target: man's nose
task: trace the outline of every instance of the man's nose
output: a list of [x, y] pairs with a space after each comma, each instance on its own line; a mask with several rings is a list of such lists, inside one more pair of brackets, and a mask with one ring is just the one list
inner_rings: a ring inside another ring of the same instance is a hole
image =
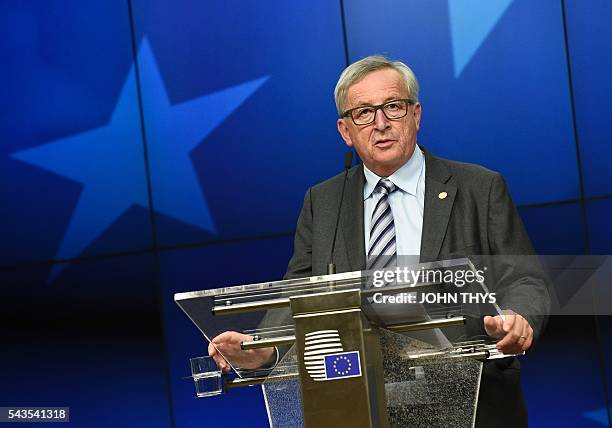
[[375, 114], [375, 120], [374, 124], [376, 129], [381, 131], [386, 129], [390, 126], [389, 121], [385, 115], [382, 109], [378, 109]]

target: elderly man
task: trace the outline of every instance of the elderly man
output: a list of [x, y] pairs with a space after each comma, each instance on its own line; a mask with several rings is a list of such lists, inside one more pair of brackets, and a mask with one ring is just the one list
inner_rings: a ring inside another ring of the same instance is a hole
[[[356, 150], [363, 163], [352, 168], [348, 173], [342, 210], [339, 205], [344, 173], [308, 189], [296, 230], [294, 254], [288, 265], [287, 279], [326, 274], [336, 225], [336, 213], [341, 212], [333, 258], [339, 272], [376, 267], [381, 255], [418, 255], [421, 261], [441, 260], [460, 256], [479, 255], [533, 255], [533, 250], [501, 175], [481, 167], [437, 158], [416, 142], [422, 111], [417, 80], [411, 69], [403, 63], [380, 56], [371, 56], [351, 64], [341, 75], [334, 93], [338, 113], [337, 128], [345, 143]], [[504, 282], [501, 305], [510, 315], [483, 318], [487, 334], [500, 339], [496, 347], [505, 353], [518, 353], [528, 350], [541, 330], [548, 303], [545, 281], [534, 265], [515, 265], [503, 274]], [[485, 363], [478, 406], [477, 427], [527, 427], [527, 415], [520, 386], [519, 363], [514, 357]], [[245, 367], [257, 367], [275, 361], [274, 349], [239, 351], [240, 341], [249, 337], [235, 332], [225, 332], [213, 340], [219, 348]], [[222, 368], [229, 368], [213, 347], [208, 350]]]

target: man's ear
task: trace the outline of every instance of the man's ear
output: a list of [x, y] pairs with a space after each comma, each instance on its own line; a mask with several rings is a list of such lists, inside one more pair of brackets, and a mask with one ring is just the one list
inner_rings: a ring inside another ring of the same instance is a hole
[[341, 136], [345, 142], [347, 146], [351, 147], [354, 145], [353, 144], [350, 137], [348, 127], [344, 119], [340, 117], [337, 121], [337, 128]]
[[415, 121], [416, 128], [417, 132], [420, 128], [420, 123], [422, 108], [421, 104], [417, 102], [414, 107], [413, 117]]

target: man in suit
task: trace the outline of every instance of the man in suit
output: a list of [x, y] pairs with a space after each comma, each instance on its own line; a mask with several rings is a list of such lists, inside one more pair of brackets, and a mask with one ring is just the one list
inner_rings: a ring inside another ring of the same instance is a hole
[[[412, 255], [424, 262], [473, 255], [493, 255], [503, 259], [497, 272], [495, 289], [501, 307], [508, 311], [505, 316], [484, 317], [484, 328], [489, 335], [500, 339], [496, 347], [506, 353], [520, 353], [529, 349], [542, 328], [549, 303], [545, 280], [536, 263], [525, 259], [518, 263], [513, 255], [533, 255], [533, 249], [501, 175], [482, 167], [438, 158], [416, 143], [422, 109], [418, 99], [418, 83], [412, 71], [405, 64], [379, 56], [370, 56], [350, 65], [341, 75], [334, 93], [339, 116], [337, 128], [346, 144], [355, 149], [363, 162], [348, 171], [343, 206], [339, 207], [344, 173], [308, 189], [296, 230], [294, 254], [289, 263], [286, 278], [293, 278], [324, 274], [332, 257], [338, 272], [361, 270], [377, 266], [382, 256]], [[497, 426], [519, 427], [527, 425], [527, 416], [520, 386], [519, 363], [514, 357], [485, 363], [478, 406], [477, 427]], [[274, 350], [270, 348], [245, 352], [239, 350], [240, 341], [249, 337], [233, 332], [226, 332], [213, 340], [222, 351], [232, 355], [238, 365], [257, 367], [274, 360]], [[229, 368], [211, 345], [208, 350], [222, 368]], [[337, 212], [341, 212], [335, 249], [331, 255]]]

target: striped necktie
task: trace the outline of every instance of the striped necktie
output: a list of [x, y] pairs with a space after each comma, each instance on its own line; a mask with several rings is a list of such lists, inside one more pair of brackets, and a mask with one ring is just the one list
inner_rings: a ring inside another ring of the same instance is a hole
[[396, 190], [396, 186], [391, 181], [386, 178], [382, 178], [374, 190], [383, 193], [377, 204], [373, 212], [370, 230], [370, 237], [367, 256], [367, 269], [380, 269], [387, 266], [396, 259], [396, 234], [392, 212], [388, 200], [389, 194]]

